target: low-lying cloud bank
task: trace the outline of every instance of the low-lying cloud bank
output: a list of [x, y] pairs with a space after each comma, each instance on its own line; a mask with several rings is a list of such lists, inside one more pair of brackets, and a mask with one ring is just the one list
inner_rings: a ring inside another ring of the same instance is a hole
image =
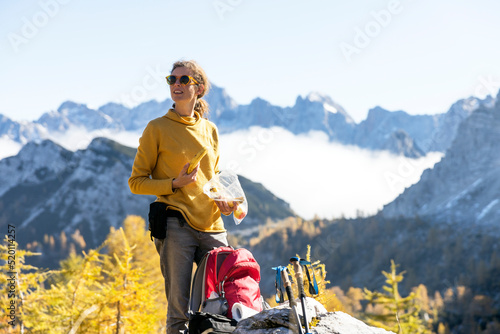
[[342, 217], [351, 217], [374, 214], [386, 204], [392, 201], [407, 187], [417, 182], [425, 169], [433, 167], [442, 157], [443, 153], [432, 153], [420, 159], [412, 159], [383, 152], [376, 152], [329, 142], [325, 133], [313, 132], [306, 135], [295, 135], [281, 128], [266, 129], [256, 127], [246, 131], [241, 131], [221, 136], [221, 169], [229, 168], [254, 181], [261, 183], [279, 197], [290, 203], [291, 207], [296, 213], [305, 218], [311, 218], [316, 215], [325, 218]]
[[[405, 188], [419, 181], [422, 171], [431, 167], [442, 158], [443, 153], [432, 153], [420, 159], [412, 159], [383, 152], [376, 152], [329, 142], [326, 134], [319, 132], [312, 132], [306, 135], [295, 135], [281, 128], [266, 128], [254, 127], [247, 130], [219, 136], [221, 153], [220, 169], [231, 169], [253, 181], [261, 183], [277, 196], [288, 202], [297, 214], [307, 219], [317, 216], [324, 218], [365, 216], [376, 213], [383, 205], [393, 201]], [[67, 149], [75, 151], [86, 148], [94, 137], [107, 137], [127, 146], [137, 147], [140, 133], [100, 131], [91, 132], [76, 128], [63, 134], [50, 134], [51, 139]], [[3, 138], [0, 142], [0, 159], [17, 154], [22, 145]]]

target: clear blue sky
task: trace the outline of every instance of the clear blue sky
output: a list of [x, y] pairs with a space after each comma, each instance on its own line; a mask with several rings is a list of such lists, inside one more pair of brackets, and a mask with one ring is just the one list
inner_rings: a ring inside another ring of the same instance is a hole
[[169, 94], [163, 79], [173, 62], [181, 58], [197, 60], [205, 69], [213, 83], [224, 88], [239, 104], [246, 104], [258, 96], [280, 106], [293, 105], [297, 96], [317, 91], [327, 94], [340, 104], [358, 121], [364, 119], [369, 109], [378, 105], [390, 110], [402, 109], [412, 114], [429, 114], [445, 112], [455, 100], [473, 95], [483, 97], [500, 89], [500, 45], [498, 41], [500, 29], [500, 0], [466, 0], [362, 0], [358, 1], [234, 0], [148, 0], [144, 1], [112, 0], [22, 0], [24, 1], [0, 1], [0, 113], [16, 120], [31, 120], [69, 100], [97, 107], [111, 101], [132, 105], [151, 99], [164, 100]]

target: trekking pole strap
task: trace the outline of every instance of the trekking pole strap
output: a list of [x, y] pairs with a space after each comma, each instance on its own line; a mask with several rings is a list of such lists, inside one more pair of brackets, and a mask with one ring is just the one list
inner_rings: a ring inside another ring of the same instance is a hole
[[[299, 263], [304, 266], [306, 274], [309, 284], [309, 292], [311, 295], [315, 295], [319, 294], [319, 291], [315, 275], [314, 269], [312, 266], [311, 262], [308, 261], [304, 259], [299, 259]], [[311, 280], [310, 270], [309, 272], [308, 266], [312, 267], [311, 268], [312, 273], [313, 277], [313, 280]]]
[[275, 280], [276, 294], [275, 298], [276, 302], [281, 304], [285, 301], [284, 294], [284, 287], [282, 277], [282, 272], [287, 268], [283, 266], [279, 266], [277, 267], [272, 267], [273, 270], [276, 270], [276, 278]]

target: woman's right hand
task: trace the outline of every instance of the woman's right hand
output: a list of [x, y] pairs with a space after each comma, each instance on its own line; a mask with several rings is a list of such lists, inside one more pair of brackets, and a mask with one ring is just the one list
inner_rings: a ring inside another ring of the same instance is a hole
[[197, 178], [197, 173], [199, 168], [198, 164], [193, 171], [192, 170], [191, 174], [187, 174], [188, 166], [189, 168], [189, 163], [186, 163], [179, 174], [172, 182], [172, 188], [174, 189], [183, 187], [191, 183], [195, 182]]
[[238, 203], [236, 202], [229, 201], [224, 201], [216, 200], [215, 202], [222, 214], [226, 215], [227, 216], [229, 215], [238, 208]]

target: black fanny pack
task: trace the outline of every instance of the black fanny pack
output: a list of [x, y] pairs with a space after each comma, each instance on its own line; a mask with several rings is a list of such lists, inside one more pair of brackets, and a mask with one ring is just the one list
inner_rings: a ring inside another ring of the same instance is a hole
[[222, 315], [203, 312], [197, 312], [190, 316], [189, 325], [189, 334], [212, 333], [231, 333], [235, 330], [237, 325], [237, 321], [233, 319], [230, 319]]
[[149, 225], [149, 230], [151, 233], [151, 240], [156, 239], [165, 239], [167, 231], [167, 218], [172, 217], [178, 218], [182, 226], [184, 224], [185, 220], [181, 212], [171, 209], [167, 210], [167, 204], [160, 202], [152, 202], [150, 205], [150, 210], [148, 215]]

